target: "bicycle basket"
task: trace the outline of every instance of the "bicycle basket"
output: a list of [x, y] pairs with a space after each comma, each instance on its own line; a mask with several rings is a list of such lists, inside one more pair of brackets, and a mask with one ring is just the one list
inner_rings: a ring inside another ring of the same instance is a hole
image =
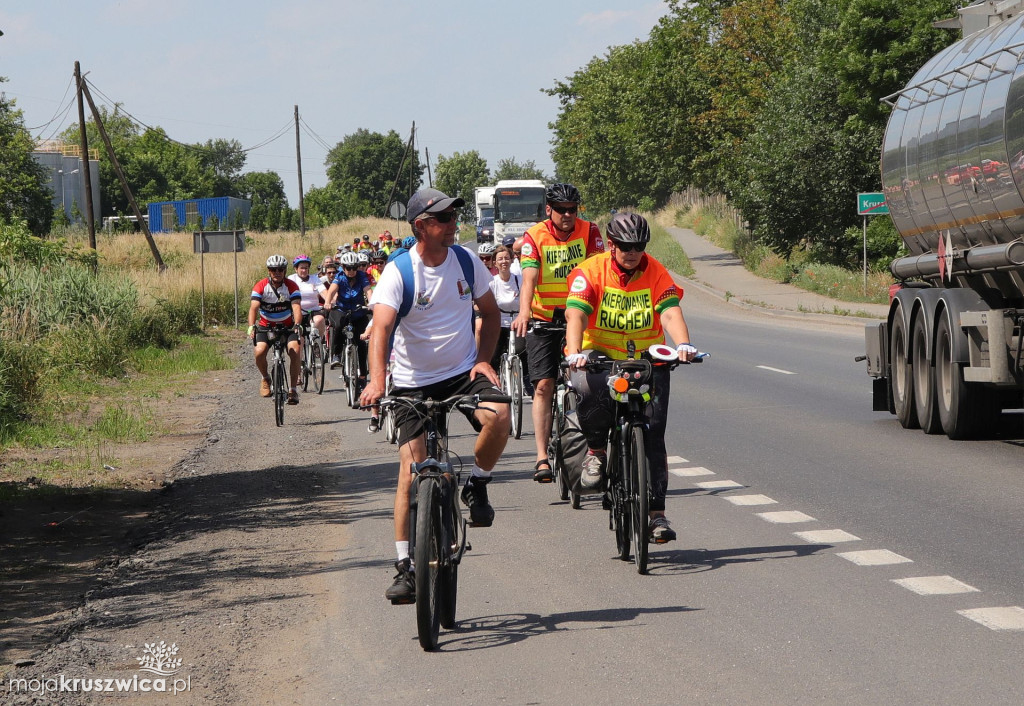
[[607, 381], [610, 396], [617, 402], [626, 403], [630, 396], [640, 396], [644, 402], [649, 402], [651, 398], [653, 369], [650, 361], [644, 359], [615, 361], [609, 374]]

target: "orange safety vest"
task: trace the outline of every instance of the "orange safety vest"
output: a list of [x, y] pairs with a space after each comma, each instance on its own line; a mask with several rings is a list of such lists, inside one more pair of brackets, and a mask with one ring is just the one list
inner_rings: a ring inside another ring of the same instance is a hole
[[666, 342], [660, 315], [668, 308], [678, 305], [683, 293], [675, 284], [666, 268], [647, 254], [631, 277], [616, 265], [609, 252], [583, 262], [570, 275], [570, 287], [565, 307], [582, 310], [588, 318], [582, 344], [583, 349], [597, 350], [615, 359], [627, 359], [627, 341], [634, 341], [638, 354], [652, 345]]
[[538, 268], [539, 272], [531, 304], [532, 315], [534, 319], [551, 322], [555, 308], [564, 308], [568, 291], [568, 276], [575, 267], [591, 256], [603, 252], [604, 248], [600, 232], [596, 225], [578, 218], [573, 231], [565, 240], [559, 232], [558, 237], [550, 219], [536, 224], [526, 231], [521, 252], [521, 265], [524, 271], [529, 268]]

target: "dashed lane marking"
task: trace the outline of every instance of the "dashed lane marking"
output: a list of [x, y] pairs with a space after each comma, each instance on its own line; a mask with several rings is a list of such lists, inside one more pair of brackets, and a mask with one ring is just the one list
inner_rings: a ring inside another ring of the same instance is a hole
[[708, 481], [696, 483], [696, 487], [709, 490], [720, 489], [724, 489], [741, 488], [745, 487], [744, 485], [731, 480], [724, 480], [722, 481]]
[[682, 464], [689, 463], [688, 459], [678, 456], [669, 456], [666, 461], [670, 464]]
[[763, 365], [758, 365], [757, 368], [772, 372], [788, 375], [792, 375], [797, 373], [789, 371], [772, 367]]
[[793, 534], [801, 539], [810, 543], [826, 543], [831, 544], [858, 541], [860, 541], [859, 537], [840, 529], [797, 532]]
[[769, 522], [776, 523], [798, 523], [816, 521], [815, 518], [798, 511], [780, 511], [776, 512], [757, 513], [757, 516]]
[[897, 564], [904, 563], [913, 563], [911, 559], [902, 556], [888, 550], [866, 550], [853, 552], [839, 553], [836, 555], [860, 566], [876, 566]]
[[996, 607], [956, 611], [961, 615], [981, 624], [993, 630], [1024, 631], [1024, 608], [1018, 606]]
[[941, 576], [918, 577], [901, 579], [893, 579], [894, 583], [920, 595], [945, 595], [978, 592], [978, 589], [947, 575]]
[[758, 494], [742, 495], [725, 496], [725, 500], [735, 505], [742, 506], [749, 506], [760, 505], [777, 504], [777, 501], [767, 496]]
[[693, 477], [711, 475], [715, 475], [715, 473], [706, 468], [697, 466], [698, 467], [674, 468], [669, 469], [669, 472], [680, 477]]

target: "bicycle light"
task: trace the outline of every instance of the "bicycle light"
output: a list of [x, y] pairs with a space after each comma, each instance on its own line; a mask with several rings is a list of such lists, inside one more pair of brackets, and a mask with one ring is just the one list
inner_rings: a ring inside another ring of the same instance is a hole
[[625, 393], [629, 390], [630, 385], [628, 380], [624, 377], [616, 377], [612, 383], [612, 387], [614, 391], [620, 394]]

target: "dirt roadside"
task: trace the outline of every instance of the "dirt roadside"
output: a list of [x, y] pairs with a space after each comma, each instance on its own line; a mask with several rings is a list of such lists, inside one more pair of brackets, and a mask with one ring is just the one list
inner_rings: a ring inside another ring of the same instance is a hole
[[[324, 613], [322, 579], [345, 535], [336, 477], [322, 462], [350, 454], [380, 455], [390, 446], [367, 448], [340, 450], [340, 426], [356, 422], [337, 419], [343, 396], [335, 380], [322, 397], [306, 392], [299, 407], [288, 407], [285, 428], [275, 428], [268, 402], [256, 397], [258, 379], [248, 346], [240, 343], [232, 353], [237, 369], [218, 373], [219, 384], [202, 386], [201, 400], [190, 400], [200, 434], [182, 440], [177, 462], [164, 466], [162, 488], [149, 464], [154, 489], [134, 488], [65, 497], [56, 496], [6, 510], [0, 518], [6, 562], [18, 569], [0, 579], [0, 672], [0, 700], [14, 704], [85, 704], [111, 697], [139, 698], [140, 693], [52, 693], [8, 691], [13, 678], [60, 686], [60, 678], [152, 679], [141, 661], [161, 643], [178, 649], [170, 658], [183, 660], [165, 684], [169, 691], [178, 679], [187, 690], [172, 699], [175, 704], [214, 700], [224, 703], [301, 703], [305, 621]], [[161, 696], [147, 693], [147, 703]]]

